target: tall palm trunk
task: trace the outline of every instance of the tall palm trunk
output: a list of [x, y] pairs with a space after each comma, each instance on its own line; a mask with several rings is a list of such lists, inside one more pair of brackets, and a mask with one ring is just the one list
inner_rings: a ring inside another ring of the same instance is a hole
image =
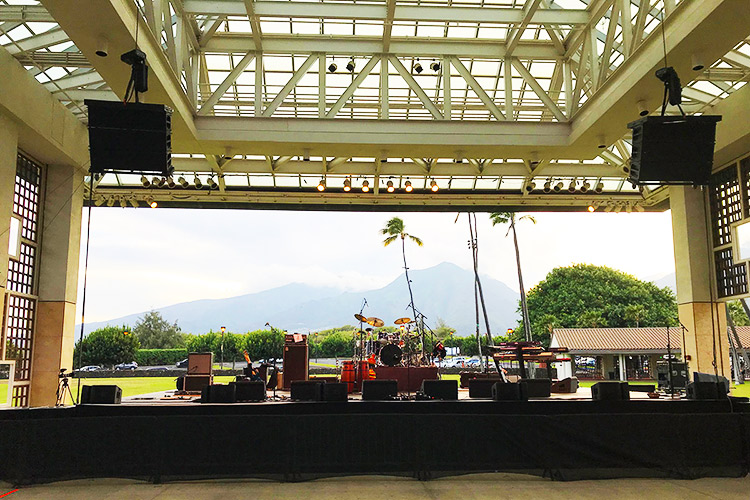
[[519, 248], [518, 243], [515, 226], [515, 218], [511, 218], [510, 224], [513, 235], [514, 244], [517, 264], [517, 268], [519, 281], [522, 312], [522, 317], [524, 325], [524, 335], [526, 341], [531, 341], [532, 339], [529, 318], [526, 300], [525, 290], [522, 277]]
[[[410, 305], [412, 309], [414, 317], [414, 321], [417, 322], [417, 316], [416, 309], [414, 303], [413, 294], [410, 280], [408, 274], [408, 270], [406, 258], [405, 253], [405, 239], [404, 235], [401, 236], [402, 242], [402, 250], [404, 265], [405, 273], [405, 277], [407, 281], [408, 288], [410, 297]], [[419, 323], [417, 323], [417, 327], [419, 328]]]

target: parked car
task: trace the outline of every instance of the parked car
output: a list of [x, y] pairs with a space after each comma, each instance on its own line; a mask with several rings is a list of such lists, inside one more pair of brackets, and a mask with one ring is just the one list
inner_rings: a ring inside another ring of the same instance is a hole
[[464, 367], [467, 360], [467, 358], [463, 356], [455, 356], [455, 357], [445, 360], [442, 366], [448, 368]]
[[188, 366], [188, 360], [187, 358], [175, 364], [175, 367], [178, 368], [187, 368]]
[[83, 372], [89, 372], [93, 371], [102, 370], [102, 367], [98, 365], [89, 365], [81, 368], [76, 371]]
[[129, 363], [122, 363], [115, 366], [115, 370], [134, 370], [138, 368], [138, 364], [134, 361], [133, 361]]
[[472, 367], [477, 368], [481, 366], [481, 360], [474, 358], [467, 360], [464, 364], [465, 367]]

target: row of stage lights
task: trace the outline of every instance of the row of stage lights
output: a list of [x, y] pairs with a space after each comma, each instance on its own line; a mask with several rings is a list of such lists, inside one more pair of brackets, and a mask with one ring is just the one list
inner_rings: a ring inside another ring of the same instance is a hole
[[[343, 191], [348, 192], [352, 191], [352, 179], [347, 177], [344, 181]], [[370, 184], [368, 180], [363, 180], [361, 187], [361, 191], [365, 193], [370, 192]], [[388, 180], [386, 184], [386, 189], [388, 193], [393, 193], [396, 189], [392, 180]], [[407, 180], [404, 184], [404, 191], [408, 193], [412, 192], [414, 188], [413, 187], [411, 181]], [[430, 190], [433, 192], [438, 192], [439, 187], [436, 181], [433, 178], [430, 182]], [[317, 186], [317, 191], [322, 192], [326, 190], [326, 183], [325, 179], [322, 179]]]
[[[567, 190], [570, 193], [574, 193], [579, 190], [582, 193], [586, 193], [592, 190], [592, 184], [584, 179], [579, 188], [576, 180], [572, 180], [569, 184]], [[545, 193], [555, 192], [556, 193], [561, 192], [565, 186], [564, 185], [563, 180], [553, 184], [553, 180], [549, 180], [544, 183], [542, 190]], [[529, 193], [537, 189], [537, 185], [533, 181], [525, 184], [524, 186], [524, 190]], [[600, 180], [593, 188], [594, 193], [602, 193], [604, 189], [604, 184]]]
[[[141, 182], [144, 188], [155, 187], [167, 187], [170, 189], [174, 189], [178, 184], [183, 188], [187, 188], [191, 186], [190, 182], [185, 179], [185, 177], [181, 176], [177, 179], [176, 183], [172, 177], [153, 177], [150, 181], [145, 175], [141, 175]], [[216, 189], [219, 187], [213, 177], [209, 177], [207, 180], [205, 185], [210, 189]], [[202, 189], [204, 185], [200, 178], [196, 175], [194, 179], [194, 186], [198, 189]]]
[[[356, 68], [356, 64], [353, 56], [347, 63], [345, 67], [348, 72], [353, 73], [354, 69]], [[436, 73], [440, 71], [441, 67], [440, 63], [434, 59], [429, 66], [432, 71]], [[424, 69], [419, 61], [418, 57], [412, 69], [418, 74], [421, 74]], [[337, 71], [338, 67], [334, 59], [329, 65], [328, 68], [329, 73], [334, 73]]]

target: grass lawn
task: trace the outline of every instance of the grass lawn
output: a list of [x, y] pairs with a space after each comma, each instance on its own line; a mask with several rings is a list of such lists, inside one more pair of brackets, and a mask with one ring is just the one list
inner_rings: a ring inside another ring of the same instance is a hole
[[7, 399], [7, 389], [8, 381], [6, 380], [0, 380], [0, 405], [2, 405], [6, 403]]

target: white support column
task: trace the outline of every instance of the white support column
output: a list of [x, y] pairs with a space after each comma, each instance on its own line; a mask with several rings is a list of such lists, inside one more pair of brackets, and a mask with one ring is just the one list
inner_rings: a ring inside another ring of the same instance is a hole
[[452, 113], [451, 66], [450, 57], [444, 56], [442, 60], [443, 80], [444, 95], [443, 98], [443, 115], [445, 120], [450, 120]]
[[619, 380], [622, 381], [627, 381], [626, 363], [626, 359], [624, 354], [619, 354]]
[[37, 306], [37, 320], [34, 339], [30, 397], [29, 406], [54, 406], [60, 368], [72, 370], [75, 339], [76, 307], [83, 198], [83, 174], [78, 168], [65, 165], [53, 165], [48, 167], [44, 200], [44, 211], [39, 264], [39, 298]]
[[514, 112], [512, 88], [512, 64], [510, 58], [505, 58], [503, 62], [504, 89], [505, 101], [505, 119], [512, 121], [514, 117]]
[[566, 58], [563, 62], [563, 81], [565, 96], [565, 110], [566, 116], [571, 117], [573, 112], [573, 94], [574, 90], [572, 84], [572, 75], [571, 62], [569, 58]]
[[318, 118], [324, 118], [326, 113], [326, 71], [327, 71], [325, 54], [320, 54], [319, 57], [318, 82]]
[[254, 82], [254, 116], [258, 117], [262, 116], [263, 106], [263, 57], [262, 53], [257, 53], [255, 59]]
[[384, 119], [389, 119], [389, 68], [388, 55], [383, 53], [380, 57], [380, 79], [379, 86], [380, 108], [380, 113], [379, 118]]

